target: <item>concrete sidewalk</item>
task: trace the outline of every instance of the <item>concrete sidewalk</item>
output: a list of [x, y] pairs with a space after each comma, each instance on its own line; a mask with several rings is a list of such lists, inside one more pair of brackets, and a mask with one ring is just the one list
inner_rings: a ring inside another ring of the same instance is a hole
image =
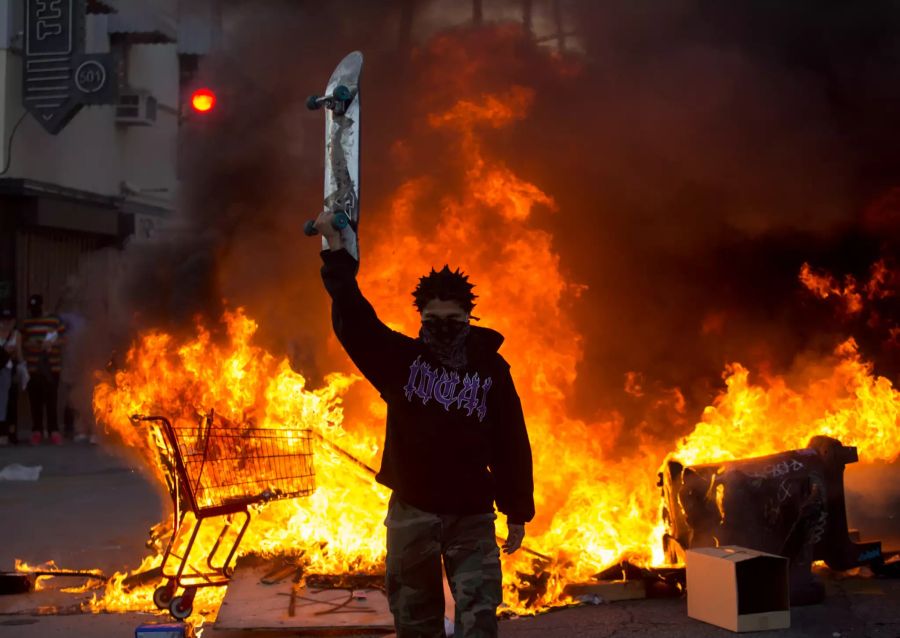
[[[79, 568], [99, 567], [107, 572], [133, 566], [147, 552], [143, 545], [150, 527], [160, 520], [166, 498], [137, 471], [135, 463], [110, 455], [98, 446], [69, 444], [57, 448], [51, 446], [0, 448], [0, 468], [13, 463], [44, 466], [41, 478], [35, 482], [0, 482], [0, 516], [4, 542], [0, 543], [0, 569], [12, 569], [15, 557], [37, 563], [52, 559], [64, 567]], [[501, 621], [502, 638], [617, 638], [635, 636], [653, 638], [722, 637], [734, 634], [687, 618], [685, 599], [633, 601], [560, 610], [535, 617]], [[829, 594], [824, 604], [793, 610], [791, 630], [753, 634], [762, 638], [900, 638], [900, 580], [851, 578], [828, 583]], [[51, 636], [113, 638], [133, 636], [135, 626], [161, 618], [149, 614], [35, 615], [30, 614], [0, 615], [0, 636], [42, 638]], [[223, 632], [207, 627], [203, 638], [242, 638], [298, 634]]]

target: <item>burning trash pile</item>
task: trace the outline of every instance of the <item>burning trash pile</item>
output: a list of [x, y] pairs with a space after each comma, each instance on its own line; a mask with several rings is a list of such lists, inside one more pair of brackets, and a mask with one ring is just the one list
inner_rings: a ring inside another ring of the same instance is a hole
[[[451, 69], [415, 97], [421, 124], [412, 134], [440, 142], [440, 165], [453, 179], [416, 162], [410, 138], [397, 139], [390, 147], [391, 159], [408, 173], [379, 211], [367, 210], [379, 223], [367, 226], [359, 284], [383, 320], [396, 330], [415, 335], [419, 320], [409, 305], [411, 283], [435, 265], [462, 264], [477, 287], [479, 317], [507, 337], [501, 354], [510, 362], [523, 405], [533, 452], [537, 517], [528, 527], [527, 550], [503, 558], [504, 611], [529, 615], [573, 602], [571, 586], [591, 582], [626, 565], [638, 570], [678, 560], [694, 529], [710, 536], [723, 519], [717, 504], [717, 465], [805, 449], [812, 437], [830, 437], [855, 448], [862, 462], [894, 462], [900, 455], [900, 391], [862, 356], [856, 341], [847, 338], [829, 354], [801, 357], [782, 375], [754, 361], [726, 365], [723, 388], [696, 420], [681, 389], [642, 384], [640, 371], [623, 376], [623, 393], [649, 403], [665, 424], [662, 436], [642, 427], [630, 432], [626, 416], [613, 410], [577, 417], [571, 403], [585, 358], [585, 335], [573, 313], [587, 287], [563, 268], [562, 250], [568, 239], [550, 229], [570, 212], [542, 181], [508, 159], [516, 153], [505, 135], [535, 109], [536, 89], [522, 81], [473, 90], [485, 64], [458, 33], [433, 39], [429, 52]], [[96, 420], [112, 438], [139, 455], [149, 475], [178, 503], [183, 491], [165, 424], [145, 417], [165, 417], [173, 429], [197, 432], [192, 444], [204, 446], [215, 429], [226, 423], [249, 449], [263, 447], [259, 432], [309, 432], [316, 489], [302, 498], [264, 498], [247, 506], [248, 526], [238, 517], [231, 527], [198, 525], [196, 511], [176, 511], [152, 529], [148, 554], [133, 571], [111, 575], [89, 604], [92, 611], [157, 610], [155, 600], [184, 594], [158, 590], [172, 579], [164, 557], [181, 554], [196, 529], [187, 575], [234, 563], [227, 554], [289, 557], [314, 576], [378, 576], [383, 570], [388, 490], [374, 483], [371, 469], [379, 465], [386, 408], [377, 393], [355, 373], [348, 360], [335, 358], [330, 374], [320, 375], [269, 351], [259, 337], [266, 320], [222, 298], [222, 316], [198, 318], [190, 331], [148, 329], [137, 335], [119, 367], [97, 374], [92, 403]], [[869, 285], [823, 279], [807, 266], [800, 275], [817, 298], [849, 298], [848, 308], [891, 293], [889, 266], [881, 262]], [[212, 616], [222, 601], [224, 587], [197, 587], [190, 608], [196, 615]], [[578, 77], [579, 63], [563, 56], [545, 56], [558, 77]], [[517, 41], [506, 28], [491, 33], [501, 44]], [[319, 346], [332, 355], [340, 350], [332, 336]], [[229, 497], [212, 487], [210, 503], [226, 503]], [[695, 525], [697, 511], [715, 521], [705, 528]], [[702, 330], [719, 331], [722, 321], [713, 317]], [[296, 245], [312, 250], [301, 235], [297, 216]], [[660, 499], [659, 471], [670, 489]], [[296, 277], [318, 277], [313, 270]]]
[[[239, 310], [224, 316], [227, 335], [218, 342], [200, 326], [197, 338], [182, 344], [163, 334], [146, 334], [128, 355], [125, 368], [97, 386], [96, 408], [105, 425], [142, 454], [162, 485], [170, 481], [160, 429], [148, 423], [134, 424], [132, 414], [154, 411], [196, 428], [206, 406], [215, 406], [220, 417], [264, 429], [311, 430], [315, 435], [316, 492], [304, 499], [272, 501], [256, 512], [240, 544], [240, 553], [296, 556], [309, 572], [323, 574], [377, 574], [383, 571], [384, 543], [383, 519], [388, 494], [363, 466], [377, 464], [379, 420], [360, 426], [344, 422], [342, 401], [358, 378], [334, 373], [322, 388], [309, 389], [303, 376], [251, 343], [256, 325]], [[597, 465], [597, 451], [574, 446], [559, 457], [566, 460], [562, 467], [541, 451], [565, 446], [547, 422], [531, 418], [531, 432], [536, 458], [536, 497], [544, 504], [546, 520], [534, 527], [527, 545], [549, 561], [524, 552], [504, 559], [505, 603], [510, 611], [527, 614], [572, 601], [564, 592], [567, 584], [585, 582], [624, 557], [636, 565], [664, 565], [659, 495], [654, 476], [665, 451], [642, 450], [634, 458]], [[804, 446], [806, 437], [820, 432], [856, 444], [863, 459], [890, 460], [897, 458], [898, 393], [885, 378], [874, 377], [849, 342], [835, 356], [832, 369], [821, 368], [802, 388], [790, 388], [782, 378], [751, 385], [748, 370], [736, 365], [726, 375], [727, 390], [705, 411], [693, 434], [686, 438], [673, 457], [692, 464], [763, 455]], [[93, 604], [95, 610], [153, 609], [153, 590], [158, 583], [129, 588], [127, 574], [116, 574]], [[219, 587], [199, 590], [195, 609], [213, 612], [224, 593]], [[215, 553], [219, 530], [212, 527], [197, 539], [199, 557]], [[552, 478], [566, 472], [573, 476], [580, 471], [584, 478], [561, 491]], [[161, 565], [161, 552], [150, 555], [134, 573], [148, 572]], [[567, 425], [575, 434], [589, 426], [572, 420]], [[158, 538], [172, 529], [170, 521], [155, 533]]]
[[[478, 285], [480, 315], [507, 337], [504, 354], [516, 374], [534, 452], [538, 518], [529, 526], [528, 551], [504, 558], [504, 601], [507, 612], [528, 614], [571, 602], [566, 585], [588, 582], [623, 559], [636, 566], [665, 565], [664, 532], [656, 474], [671, 448], [650, 440], [639, 443], [628, 456], [613, 452], [604, 441], [623, 427], [617, 416], [593, 423], [570, 416], [566, 400], [574, 386], [583, 340], [566, 309], [583, 288], [563, 275], [554, 236], [534, 221], [536, 209], [552, 215], [557, 207], [554, 198], [487, 151], [485, 136], [525, 117], [534, 101], [533, 89], [515, 85], [497, 93], [462, 97], [426, 118], [431, 131], [453, 139], [463, 181], [457, 196], [442, 198], [433, 224], [423, 229], [415, 217], [426, 206], [435, 182], [428, 174], [416, 175], [398, 187], [375, 238], [368, 241], [360, 283], [383, 318], [395, 329], [414, 334], [418, 319], [408, 309], [408, 285], [433, 265], [465, 257], [467, 268]], [[161, 415], [176, 427], [197, 428], [210, 412], [232, 424], [247, 424], [251, 444], [253, 429], [313, 432], [316, 491], [306, 498], [274, 501], [258, 508], [239, 543], [239, 554], [294, 556], [310, 574], [377, 574], [383, 571], [387, 490], [373, 483], [370, 468], [378, 465], [385, 408], [376, 393], [352, 373], [334, 372], [317, 388], [310, 387], [302, 372], [253, 342], [258, 325], [242, 308], [226, 311], [217, 325], [196, 325], [195, 335], [181, 339], [157, 330], [139, 336], [121, 368], [98, 380], [94, 397], [95, 416], [104, 427], [140, 453], [150, 473], [171, 492], [171, 463], [161, 430], [150, 422], [133, 420], [132, 415]], [[812, 361], [790, 377], [766, 375], [752, 382], [750, 370], [736, 362], [724, 372], [725, 388], [670, 457], [685, 465], [761, 456], [804, 447], [812, 436], [830, 436], [855, 447], [865, 461], [893, 461], [900, 453], [900, 394], [888, 379], [875, 375], [851, 339], [823, 360]], [[154, 609], [153, 592], [159, 581], [136, 586], [127, 574], [116, 574], [92, 603], [94, 610]], [[154, 532], [155, 550], [133, 574], [158, 571], [172, 522], [164, 520]], [[194, 611], [212, 613], [222, 599], [222, 588], [198, 589]], [[217, 554], [219, 528], [201, 531], [195, 542], [199, 557]], [[684, 398], [671, 390], [657, 399], [684, 419]], [[485, 224], [503, 225], [502, 241], [483, 238]]]

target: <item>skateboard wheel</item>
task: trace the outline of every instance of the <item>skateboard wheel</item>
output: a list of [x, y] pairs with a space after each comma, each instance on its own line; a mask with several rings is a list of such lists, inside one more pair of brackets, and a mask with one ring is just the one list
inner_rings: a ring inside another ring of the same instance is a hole
[[350, 221], [349, 216], [343, 212], [339, 212], [334, 215], [332, 222], [332, 226], [337, 230], [342, 230], [348, 226]]
[[307, 98], [306, 105], [309, 110], [318, 110], [322, 107], [318, 100], [318, 96], [314, 95], [311, 95]]
[[314, 236], [318, 234], [318, 230], [315, 227], [315, 220], [308, 220], [304, 225], [304, 234], [307, 236]]
[[351, 100], [351, 92], [349, 88], [343, 85], [338, 85], [334, 90], [332, 95], [336, 100], [344, 102]]

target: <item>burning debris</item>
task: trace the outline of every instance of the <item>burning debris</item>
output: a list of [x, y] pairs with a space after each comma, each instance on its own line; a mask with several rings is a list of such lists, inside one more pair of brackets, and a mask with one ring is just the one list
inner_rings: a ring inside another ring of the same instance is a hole
[[[479, 283], [481, 315], [508, 338], [503, 353], [516, 371], [534, 453], [538, 517], [529, 528], [529, 547], [541, 557], [523, 552], [504, 559], [504, 602], [508, 613], [530, 613], [572, 602], [566, 586], [593, 582], [596, 574], [624, 559], [640, 569], [665, 563], [655, 470], [672, 445], [671, 421], [663, 438], [641, 424], [633, 433], [620, 413], [610, 412], [587, 419], [574, 416], [570, 404], [584, 357], [584, 337], [569, 307], [586, 288], [564, 273], [558, 241], [546, 227], [561, 206], [538, 182], [527, 179], [490, 143], [527, 119], [540, 95], [524, 82], [487, 86], [472, 58], [487, 44], [501, 48], [519, 42], [515, 30], [440, 35], [421, 54], [440, 68], [456, 63], [450, 86], [435, 86], [429, 69], [416, 83], [427, 88], [417, 104], [428, 113], [415, 135], [430, 142], [420, 149], [407, 137], [396, 141], [391, 151], [405, 177], [373, 210], [360, 285], [392, 328], [413, 334], [418, 320], [408, 308], [409, 289], [420, 274], [464, 254], [468, 273]], [[161, 485], [171, 470], [159, 464], [159, 432], [132, 424], [131, 414], [165, 414], [176, 427], [196, 427], [198, 415], [209, 410], [235, 423], [255, 423], [264, 428], [310, 429], [316, 440], [317, 491], [305, 500], [272, 502], [259, 512], [243, 537], [239, 553], [300, 556], [308, 572], [322, 574], [379, 574], [383, 568], [387, 491], [372, 484], [370, 468], [378, 465], [384, 410], [379, 395], [351, 374], [329, 372], [318, 389], [308, 389], [306, 376], [257, 341], [257, 323], [243, 310], [227, 310], [220, 318], [202, 314], [193, 336], [181, 331], [146, 330], [136, 338], [119, 370], [97, 382], [93, 408], [99, 422], [138, 452]], [[856, 446], [863, 458], [889, 460], [898, 457], [898, 392], [887, 378], [877, 376], [849, 340], [834, 355], [799, 361], [788, 375], [767, 374], [751, 383], [749, 369], [735, 362], [726, 368], [725, 388], [674, 453], [686, 466], [795, 450], [815, 435], [829, 435]], [[149, 609], [153, 584], [126, 590], [120, 573], [94, 603], [96, 609]], [[641, 400], [674, 405], [681, 416], [689, 409], [681, 392], [670, 391], [660, 398], [650, 382], [630, 386]], [[204, 588], [195, 601], [196, 612], [213, 612], [223, 596], [217, 588]], [[563, 76], [579, 71], [565, 58], [541, 58], [542, 71]], [[208, 555], [217, 541], [214, 533], [196, 538], [198, 555]], [[162, 557], [153, 554], [138, 571], [158, 568]], [[430, 144], [442, 147], [439, 166], [431, 163]], [[231, 262], [222, 265], [223, 281], [239, 267]], [[334, 352], [334, 340], [322, 338], [322, 351]], [[503, 233], [485, 233], [486, 226], [502, 227]]]
[[60, 568], [53, 561], [37, 566], [33, 566], [17, 559], [14, 572], [0, 572], [0, 595], [40, 591], [46, 581], [52, 578], [75, 579], [80, 580], [87, 586], [104, 583], [109, 579], [99, 570], [76, 570]]
[[[222, 335], [217, 339], [202, 325], [193, 339], [181, 340], [159, 333], [147, 333], [131, 348], [124, 367], [99, 385], [95, 397], [98, 419], [138, 450], [161, 485], [172, 472], [160, 454], [163, 431], [130, 418], [133, 413], [170, 413], [172, 423], [196, 433], [201, 406], [215, 406], [217, 419], [288, 431], [311, 429], [316, 443], [317, 491], [304, 500], [271, 502], [255, 514], [237, 553], [292, 557], [305, 574], [378, 576], [383, 570], [383, 517], [388, 495], [372, 481], [372, 466], [377, 464], [377, 414], [366, 427], [344, 422], [344, 401], [354, 387], [355, 378], [335, 374], [322, 389], [307, 390], [305, 378], [252, 342], [255, 323], [239, 311], [225, 315]], [[528, 541], [532, 552], [505, 558], [506, 612], [529, 613], [554, 605], [568, 604], [585, 592], [571, 586], [628, 578], [645, 580], [647, 591], [679, 592], [678, 572], [647, 568], [665, 563], [660, 541], [664, 533], [651, 469], [665, 453], [664, 449], [598, 467], [591, 445], [569, 447], [536, 417], [531, 430], [536, 452], [538, 497], [554, 505], [552, 522], [536, 528]], [[727, 391], [720, 396], [675, 453], [685, 467], [701, 467], [708, 460], [750, 457], [798, 448], [795, 442], [818, 432], [856, 442], [862, 458], [889, 459], [897, 457], [897, 392], [886, 379], [877, 378], [848, 342], [832, 358], [805, 372], [806, 382], [792, 386], [783, 379], [771, 379], [766, 387], [750, 383], [748, 370], [734, 365], [726, 379]], [[141, 584], [118, 573], [94, 604], [96, 609], [152, 609], [152, 589], [160, 584], [157, 577]], [[801, 507], [804, 494], [835, 498], [810, 485], [831, 485], [828, 481], [798, 474], [791, 502]], [[206, 613], [216, 609], [223, 593], [217, 587], [199, 591], [194, 609]], [[219, 530], [202, 531], [196, 540], [197, 556], [211, 555]], [[582, 477], [568, 485], [562, 500], [552, 478], [571, 472]], [[159, 568], [165, 543], [158, 543], [159, 553], [149, 557], [137, 573]], [[799, 454], [806, 468], [818, 455], [787, 452], [786, 463]], [[697, 475], [715, 477], [722, 461]], [[675, 537], [689, 547], [682, 522]], [[798, 527], [793, 540], [803, 539], [806, 528]], [[625, 557], [627, 564], [602, 573]], [[165, 526], [154, 533], [166, 540]], [[778, 525], [789, 524], [786, 510]], [[578, 423], [566, 422], [576, 434]], [[821, 463], [815, 476], [824, 476]], [[808, 507], [820, 505], [816, 496]]]
[[[863, 460], [893, 461], [900, 455], [899, 394], [889, 377], [879, 376], [850, 340], [829, 356], [803, 350], [804, 337], [780, 354], [768, 346], [772, 324], [750, 331], [732, 327], [754, 322], [770, 301], [772, 274], [752, 250], [742, 260], [716, 232], [762, 250], [781, 227], [770, 219], [746, 219], [741, 211], [771, 209], [790, 224], [811, 209], [843, 214], [843, 203], [823, 191], [801, 207], [793, 204], [810, 193], [787, 190], [786, 202], [717, 200], [708, 190], [739, 175], [741, 192], [784, 192], [757, 188], [757, 173], [728, 165], [733, 156], [764, 157], [741, 134], [729, 140], [727, 153], [685, 151], [702, 145], [677, 137], [670, 145], [673, 159], [655, 174], [662, 136], [701, 128], [692, 108], [641, 111], [634, 106], [646, 104], [642, 65], [623, 73], [603, 66], [590, 68], [580, 59], [538, 51], [513, 27], [442, 33], [418, 49], [407, 80], [413, 97], [391, 100], [382, 149], [389, 149], [375, 177], [362, 286], [392, 328], [412, 332], [415, 322], [407, 304], [410, 283], [433, 266], [465, 256], [467, 270], [480, 285], [482, 316], [507, 336], [504, 354], [516, 370], [535, 454], [537, 518], [529, 528], [530, 551], [503, 558], [506, 613], [528, 614], [570, 602], [578, 587], [599, 580], [646, 579], [651, 588], [678, 592], [678, 571], [652, 567], [666, 564], [655, 470], [680, 436], [675, 455], [685, 471], [800, 449], [814, 435], [830, 436], [856, 448]], [[323, 305], [297, 273], [298, 202], [318, 200], [301, 189], [302, 162], [285, 151], [284, 120], [249, 107], [246, 120], [228, 131], [273, 126], [260, 135], [214, 140], [228, 151], [195, 185], [190, 232], [170, 243], [141, 249], [120, 331], [132, 343], [119, 367], [96, 378], [92, 404], [99, 423], [140, 456], [153, 480], [177, 496], [163, 431], [131, 415], [164, 414], [175, 428], [189, 430], [211, 409], [222, 419], [263, 429], [313, 432], [318, 490], [303, 501], [278, 500], [256, 510], [236, 553], [291, 557], [308, 575], [377, 577], [383, 570], [386, 490], [371, 483], [371, 468], [379, 463], [383, 405], [344, 365], [329, 367], [335, 347], [312, 317], [326, 317]], [[153, 610], [152, 600], [176, 535], [199, 526], [193, 513], [181, 509], [154, 528], [150, 555], [130, 574], [115, 574], [91, 603], [91, 610]], [[687, 386], [699, 379], [694, 360], [738, 361], [737, 351], [750, 359], [726, 366], [724, 387], [691, 430], [688, 416], [698, 404]], [[760, 299], [723, 300], [720, 272], [695, 278], [697, 261], [753, 279]], [[851, 300], [887, 290], [888, 276], [873, 271], [870, 283], [828, 280], [814, 288]], [[795, 521], [822, 506], [821, 480], [797, 477]], [[653, 409], [619, 413], [606, 375], [621, 380], [624, 368], [631, 371], [624, 394]], [[219, 531], [203, 527], [193, 542], [196, 557], [219, 556]], [[616, 100], [582, 99], [598, 77], [620, 79]], [[222, 599], [221, 587], [197, 590], [194, 614], [213, 614]], [[684, 374], [686, 390], [655, 390], [674, 369]], [[694, 187], [696, 175], [668, 176], [675, 165], [692, 167], [713, 183]], [[713, 83], [700, 94], [711, 104], [730, 103]], [[571, 398], [588, 390], [591, 410], [573, 410]], [[702, 515], [719, 512], [715, 499], [697, 505]], [[781, 130], [808, 130], [794, 125], [787, 105]], [[623, 185], [594, 193], [590, 189], [605, 180]], [[756, 79], [757, 70], [738, 67], [736, 77]], [[293, 339], [291, 362], [283, 354], [286, 333]], [[558, 150], [560, 138], [587, 153]], [[672, 537], [690, 547], [682, 524]], [[684, 225], [683, 206], [701, 217]], [[832, 183], [828, 166], [813, 182]], [[149, 288], [169, 297], [166, 304], [145, 293]], [[280, 77], [263, 76], [260, 84], [280, 85]], [[184, 572], [206, 569], [185, 560]], [[806, 523], [790, 539], [807, 538]]]
[[806, 448], [755, 458], [687, 466], [672, 458], [666, 462], [660, 476], [664, 505], [661, 513], [667, 530], [663, 540], [669, 560], [684, 564], [685, 551], [694, 548], [736, 545], [790, 558], [791, 604], [798, 605], [818, 603], [825, 597], [824, 585], [810, 572], [814, 561], [822, 560], [832, 569], [845, 570], [864, 565], [880, 566], [884, 561], [880, 542], [859, 542], [859, 533], [848, 529], [843, 481], [845, 465], [858, 461], [857, 450], [828, 437], [818, 436], [811, 439]]
[[[197, 588], [227, 585], [234, 571], [232, 562], [251, 519], [250, 508], [276, 500], [310, 495], [315, 488], [310, 429], [260, 428], [216, 418], [213, 410], [197, 426], [175, 428], [166, 417], [133, 415], [134, 423], [152, 423], [157, 425], [162, 441], [160, 464], [171, 469], [167, 481], [174, 508], [173, 517], [174, 528], [163, 554], [160, 575], [166, 580], [154, 591], [153, 602], [159, 609], [167, 609], [177, 619], [185, 619], [191, 614]], [[204, 522], [209, 519], [219, 522], [220, 532], [199, 569], [192, 552]], [[177, 565], [173, 573], [171, 564]]]

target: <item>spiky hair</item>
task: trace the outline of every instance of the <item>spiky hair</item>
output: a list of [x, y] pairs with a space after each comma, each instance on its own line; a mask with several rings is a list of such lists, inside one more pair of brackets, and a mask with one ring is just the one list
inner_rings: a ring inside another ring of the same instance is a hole
[[417, 286], [413, 292], [414, 304], [418, 311], [422, 312], [427, 304], [432, 300], [436, 298], [446, 301], [456, 301], [467, 313], [471, 312], [475, 305], [474, 300], [478, 297], [471, 292], [475, 285], [468, 282], [468, 276], [458, 270], [452, 272], [446, 264], [441, 271], [436, 271], [432, 268], [431, 272], [426, 276], [421, 277]]

